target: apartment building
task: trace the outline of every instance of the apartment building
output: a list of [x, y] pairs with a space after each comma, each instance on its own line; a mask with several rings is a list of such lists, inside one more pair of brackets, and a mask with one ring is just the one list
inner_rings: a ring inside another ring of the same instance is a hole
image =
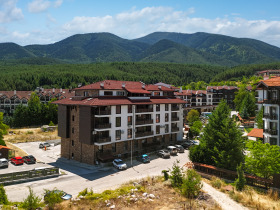
[[146, 85], [141, 82], [106, 80], [81, 87], [75, 89], [75, 96], [55, 102], [58, 106], [58, 132], [61, 139], [61, 156], [70, 159], [89, 164], [94, 164], [98, 161], [108, 161], [114, 157], [125, 157], [163, 148], [183, 139], [183, 107], [184, 101], [175, 97], [173, 88], [159, 85]]
[[263, 120], [264, 126], [263, 135], [264, 143], [269, 143], [272, 145], [279, 145], [280, 147], [279, 134], [280, 124], [279, 119], [279, 115], [280, 109], [279, 111], [280, 99], [280, 77], [276, 77], [276, 78], [269, 79], [261, 81], [259, 83], [256, 90], [257, 94], [258, 109], [260, 110], [263, 105], [264, 109]]
[[207, 94], [207, 100], [208, 104], [214, 105], [214, 106], [219, 104], [222, 99], [225, 99], [230, 108], [234, 108], [234, 103], [233, 101], [235, 97], [235, 92], [238, 91], [238, 87], [234, 86], [207, 86], [207, 90], [206, 88]]
[[34, 91], [15, 91], [17, 90], [11, 91], [0, 91], [0, 112], [2, 112], [5, 114], [13, 114], [17, 106], [21, 104], [24, 106], [27, 106], [32, 92], [36, 93], [40, 99], [41, 103], [47, 103], [53, 99], [54, 97], [58, 100], [70, 97], [75, 95], [74, 91], [73, 91], [66, 89], [50, 89], [38, 88]]

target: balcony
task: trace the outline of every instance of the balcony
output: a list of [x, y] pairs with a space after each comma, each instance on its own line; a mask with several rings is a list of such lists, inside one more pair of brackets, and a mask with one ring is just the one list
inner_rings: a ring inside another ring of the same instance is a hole
[[278, 120], [278, 116], [279, 115], [275, 114], [264, 113], [263, 115], [263, 119], [264, 118], [272, 120]]
[[111, 115], [111, 110], [96, 110], [95, 113], [95, 115]]
[[153, 108], [148, 108], [146, 109], [136, 109], [136, 113], [140, 113], [149, 112], [153, 112]]
[[111, 123], [103, 123], [101, 124], [96, 124], [95, 127], [97, 129], [104, 129], [111, 128]]
[[264, 103], [267, 104], [280, 104], [280, 99], [274, 98], [270, 99], [264, 99]]
[[179, 111], [179, 106], [175, 106], [177, 107], [171, 107], [171, 111]]
[[271, 135], [277, 135], [278, 131], [277, 133], [277, 130], [271, 129], [264, 129], [264, 133], [267, 133]]
[[146, 136], [150, 136], [153, 135], [153, 131], [147, 131], [145, 132], [141, 132], [135, 133], [135, 137], [137, 138]]
[[96, 137], [95, 139], [95, 143], [106, 143], [111, 142], [111, 137]]
[[173, 117], [172, 116], [171, 121], [179, 121], [179, 117]]
[[171, 132], [178, 132], [179, 131], [179, 127], [171, 127]]
[[153, 124], [153, 119], [139, 120], [136, 119], [136, 125], [140, 125], [149, 124]]

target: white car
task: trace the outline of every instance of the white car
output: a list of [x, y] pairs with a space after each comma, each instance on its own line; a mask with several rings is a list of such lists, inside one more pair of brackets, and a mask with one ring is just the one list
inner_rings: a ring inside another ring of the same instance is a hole
[[114, 159], [113, 162], [113, 166], [120, 170], [124, 170], [127, 169], [127, 166], [125, 162], [124, 162], [120, 159]]
[[2, 168], [6, 167], [7, 168], [9, 164], [7, 159], [5, 158], [1, 158], [0, 161], [0, 168]]

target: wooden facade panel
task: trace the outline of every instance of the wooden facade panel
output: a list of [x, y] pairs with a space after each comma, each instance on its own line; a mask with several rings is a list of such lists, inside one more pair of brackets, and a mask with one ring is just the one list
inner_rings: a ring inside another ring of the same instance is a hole
[[92, 134], [91, 131], [91, 107], [82, 107], [81, 105], [80, 109], [79, 124], [79, 139], [81, 143], [88, 144], [92, 144], [91, 139]]
[[69, 124], [70, 116], [69, 118], [70, 112], [69, 107], [61, 105], [59, 105], [58, 108], [58, 136], [62, 137], [63, 138], [69, 138]]

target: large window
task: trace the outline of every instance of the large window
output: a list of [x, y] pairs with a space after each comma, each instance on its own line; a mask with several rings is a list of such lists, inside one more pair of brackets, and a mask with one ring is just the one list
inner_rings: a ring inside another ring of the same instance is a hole
[[132, 138], [132, 129], [128, 129], [127, 132], [127, 136], [128, 140], [130, 138]]
[[116, 117], [116, 127], [121, 127], [121, 117]]
[[121, 138], [121, 130], [116, 130], [116, 137], [115, 135], [116, 140], [120, 140]]
[[160, 111], [160, 104], [156, 104], [156, 110], [157, 112]]
[[165, 104], [165, 111], [168, 111], [169, 109], [169, 104]]
[[157, 125], [156, 128], [156, 134], [160, 134], [160, 125]]
[[116, 108], [116, 114], [121, 114], [121, 105], [117, 105]]
[[165, 133], [168, 133], [169, 131], [169, 125], [167, 123], [165, 126]]
[[123, 91], [117, 91], [117, 96], [124, 96], [125, 95]]
[[169, 114], [167, 113], [165, 113], [165, 122], [168, 122], [169, 120]]
[[132, 113], [132, 105], [128, 105], [128, 113]]
[[104, 95], [107, 96], [112, 96], [113, 94], [113, 92], [111, 91], [104, 91]]
[[160, 123], [160, 114], [156, 114], [156, 123]]

